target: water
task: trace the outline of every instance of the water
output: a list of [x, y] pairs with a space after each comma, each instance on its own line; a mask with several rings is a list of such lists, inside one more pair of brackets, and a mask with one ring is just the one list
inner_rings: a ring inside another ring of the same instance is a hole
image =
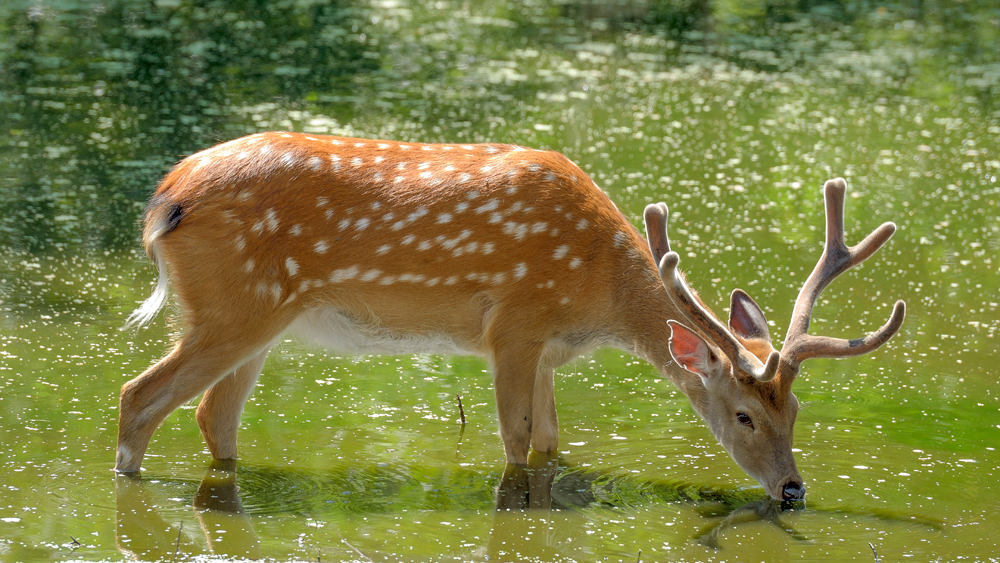
[[[1000, 196], [1000, 83], [995, 6], [986, 2], [863, 10], [863, 5], [773, 15], [733, 7], [651, 3], [648, 10], [606, 10], [590, 4], [292, 2], [231, 7], [178, 2], [48, 5], [12, 2], [0, 7], [0, 178], [0, 561], [98, 560], [268, 557], [283, 560], [595, 560], [642, 561], [872, 561], [871, 541], [882, 560], [998, 561], [1000, 403], [994, 352], [1000, 331]], [[505, 476], [490, 378], [483, 361], [465, 357], [344, 357], [285, 341], [272, 352], [242, 420], [238, 467], [213, 467], [194, 420], [192, 403], [174, 412], [152, 439], [141, 483], [113, 476], [118, 388], [162, 355], [180, 328], [171, 310], [145, 331], [121, 332], [125, 316], [149, 293], [155, 275], [138, 246], [138, 217], [156, 181], [177, 159], [220, 141], [267, 128], [439, 142], [501, 141], [559, 150], [581, 165], [637, 226], [645, 203], [665, 200], [671, 208], [671, 236], [694, 288], [720, 313], [733, 287], [748, 290], [783, 335], [796, 293], [822, 250], [822, 181], [838, 175], [848, 179], [847, 238], [851, 244], [885, 220], [900, 227], [885, 249], [825, 291], [814, 315], [814, 332], [851, 338], [881, 326], [897, 298], [909, 304], [904, 328], [886, 346], [865, 358], [807, 361], [794, 389], [802, 402], [794, 444], [809, 501], [782, 512], [729, 458], [679, 394], [643, 362], [617, 351], [604, 350], [560, 369], [556, 381], [561, 450], [528, 475]], [[527, 512], [496, 512], [497, 504], [542, 508]], [[468, 424], [459, 423], [455, 394], [461, 394]], [[503, 491], [534, 485], [528, 500]]]

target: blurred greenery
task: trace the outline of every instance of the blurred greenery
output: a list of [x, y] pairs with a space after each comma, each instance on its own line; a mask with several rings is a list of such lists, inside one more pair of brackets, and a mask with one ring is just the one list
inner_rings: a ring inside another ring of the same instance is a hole
[[[690, 54], [700, 55], [702, 68], [721, 61], [757, 72], [822, 74], [832, 54], [873, 67], [841, 77], [846, 82], [902, 90], [946, 106], [969, 94], [995, 109], [1000, 89], [1000, 6], [989, 0], [888, 2], [799, 0], [489, 1], [473, 5], [455, 2], [408, 6], [391, 1], [367, 3], [356, 0], [202, 1], [197, 0], [38, 2], [15, 0], [0, 8], [0, 244], [37, 251], [57, 243], [109, 249], [134, 246], [142, 205], [160, 176], [182, 157], [220, 141], [268, 127], [295, 127], [295, 117], [268, 119], [268, 114], [303, 111], [326, 118], [329, 132], [343, 132], [345, 124], [368, 121], [374, 127], [354, 131], [366, 135], [385, 132], [426, 140], [491, 140], [523, 142], [515, 124], [566, 104], [536, 104], [555, 79], [550, 73], [523, 73], [518, 55], [544, 46], [559, 57], [570, 57], [588, 44], [617, 44], [638, 36], [670, 38], [645, 54], [661, 72], [691, 64]], [[557, 148], [568, 140], [542, 136], [541, 141]], [[874, 66], [856, 61], [864, 56], [880, 59]], [[470, 123], [470, 132], [452, 126], [455, 121]], [[459, 14], [442, 21], [440, 11]]]

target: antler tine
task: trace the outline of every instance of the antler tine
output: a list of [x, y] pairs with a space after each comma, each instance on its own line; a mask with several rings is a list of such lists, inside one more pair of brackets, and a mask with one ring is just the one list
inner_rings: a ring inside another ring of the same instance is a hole
[[660, 202], [655, 204], [650, 204], [645, 207], [643, 216], [646, 228], [647, 240], [655, 263], [659, 264], [663, 256], [670, 251], [669, 240], [667, 234], [667, 221], [669, 214], [668, 206], [664, 203]]
[[879, 347], [897, 332], [905, 316], [905, 303], [898, 300], [888, 322], [878, 330], [861, 339], [849, 340], [808, 335], [808, 331], [815, 302], [823, 290], [839, 275], [870, 257], [895, 233], [896, 225], [891, 222], [884, 223], [870, 234], [860, 243], [852, 247], [847, 247], [844, 241], [844, 198], [847, 184], [841, 177], [827, 181], [824, 187], [826, 210], [826, 240], [823, 254], [801, 289], [795, 303], [789, 328], [781, 354], [783, 371], [789, 370], [792, 377], [797, 374], [801, 361], [814, 357], [847, 357], [865, 354]]
[[693, 322], [715, 345], [719, 346], [724, 354], [735, 362], [737, 368], [760, 381], [770, 381], [776, 376], [779, 362], [779, 352], [772, 352], [765, 364], [747, 351], [722, 323], [703, 306], [690, 290], [677, 269], [679, 262], [679, 255], [672, 251], [666, 253], [659, 265], [659, 273], [668, 294]]

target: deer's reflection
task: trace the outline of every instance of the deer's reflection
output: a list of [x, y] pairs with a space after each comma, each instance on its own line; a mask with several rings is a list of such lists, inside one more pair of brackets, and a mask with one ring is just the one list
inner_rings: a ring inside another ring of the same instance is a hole
[[[169, 523], [162, 517], [140, 477], [128, 475], [116, 475], [116, 539], [119, 550], [129, 558], [146, 560], [172, 559], [176, 553], [197, 554], [205, 550], [189, 536], [193, 527], [185, 527], [183, 521]], [[249, 519], [243, 512], [236, 481], [236, 462], [232, 460], [215, 460], [210, 466], [201, 482], [192, 504], [196, 521], [205, 539], [210, 554], [258, 560], [261, 556], [260, 544]]]
[[759, 501], [748, 503], [733, 510], [716, 523], [703, 529], [696, 537], [696, 541], [704, 546], [716, 549], [720, 548], [719, 538], [727, 529], [754, 522], [765, 521], [786, 532], [793, 540], [807, 541], [806, 537], [781, 521], [780, 516], [783, 511], [795, 505], [793, 503], [783, 502], [769, 498]]
[[[558, 560], [576, 541], [573, 536], [588, 508], [602, 506], [627, 508], [629, 503], [618, 498], [616, 488], [626, 482], [602, 472], [560, 467], [557, 455], [532, 452], [526, 466], [507, 465], [495, 490], [495, 503], [487, 549], [491, 562], [531, 559]], [[119, 550], [129, 559], [173, 560], [178, 553], [188, 557], [205, 553], [243, 559], [258, 559], [262, 557], [260, 542], [243, 507], [241, 500], [237, 483], [237, 463], [233, 461], [214, 461], [209, 467], [191, 501], [194, 518], [174, 512], [167, 520], [161, 514], [162, 488], [153, 485], [149, 490], [139, 477], [116, 476], [117, 510], [116, 538]], [[776, 537], [799, 540], [805, 539], [780, 520], [786, 505], [769, 499], [739, 506], [738, 502], [730, 504], [731, 497], [704, 488], [691, 495], [681, 486], [664, 492], [663, 500], [669, 503], [693, 504], [702, 517], [716, 519], [714, 524], [699, 531], [691, 544], [718, 549], [727, 530], [760, 521], [772, 523]]]

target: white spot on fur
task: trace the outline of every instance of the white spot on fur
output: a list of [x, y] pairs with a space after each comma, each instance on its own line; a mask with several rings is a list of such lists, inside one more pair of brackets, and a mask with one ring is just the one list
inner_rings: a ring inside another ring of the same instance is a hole
[[437, 285], [440, 281], [441, 277], [435, 277], [426, 281], [425, 283], [428, 287], [432, 287]]
[[528, 230], [528, 224], [521, 224], [513, 222], [506, 222], [503, 229], [504, 233], [514, 237], [517, 241], [523, 241], [527, 234]]
[[254, 268], [255, 263], [253, 259], [248, 259], [243, 268], [246, 273], [252, 273]]
[[571, 300], [570, 299], [569, 297], [563, 297], [560, 299], [560, 303], [564, 305], [565, 305], [569, 304]]
[[627, 234], [621, 231], [617, 231], [614, 236], [614, 246], [619, 247], [623, 246], [627, 240]]
[[452, 218], [452, 215], [448, 213], [443, 213], [439, 215], [438, 214], [437, 223], [440, 223], [438, 224], [451, 222]]
[[323, 160], [318, 157], [314, 156], [309, 159], [309, 165], [314, 171], [318, 171], [323, 165]]
[[262, 220], [256, 222], [251, 229], [251, 230], [254, 234], [258, 234], [258, 235], [262, 233], [264, 226], [264, 221]]
[[301, 233], [302, 229], [300, 224], [296, 224], [289, 229], [289, 233], [293, 236], [299, 236]]
[[357, 167], [361, 166], [363, 162], [362, 158], [358, 157], [353, 157], [351, 160], [352, 165], [356, 167]]
[[499, 208], [499, 201], [496, 199], [490, 199], [487, 203], [480, 206], [475, 209], [476, 214], [480, 214], [485, 212], [494, 211]]
[[426, 241], [422, 241], [418, 244], [417, 249], [421, 251], [425, 251], [431, 248], [433, 244], [429, 241], [425, 240]]
[[379, 280], [379, 284], [384, 285], [389, 285], [393, 284], [397, 280], [395, 276], [388, 275], [383, 277]]
[[314, 245], [314, 251], [319, 254], [324, 254], [329, 248], [328, 243], [324, 240], [318, 240]]
[[356, 265], [350, 267], [334, 270], [329, 277], [330, 283], [338, 283], [356, 278], [359, 273], [359, 267]]
[[361, 281], [368, 282], [372, 281], [379, 277], [382, 273], [382, 271], [378, 269], [371, 269], [364, 274], [360, 278]]
[[450, 276], [444, 281], [444, 285], [454, 285], [456, 284], [458, 280], [458, 276]]
[[428, 162], [423, 162], [418, 165], [418, 170], [423, 170], [427, 169], [430, 165], [430, 163]]
[[493, 146], [489, 146], [485, 149], [487, 153], [494, 154], [498, 152], [499, 150], [497, 147]]
[[522, 279], [526, 274], [528, 269], [526, 263], [522, 262], [518, 263], [514, 270], [514, 279]]
[[381, 255], [383, 255], [387, 253], [391, 250], [392, 246], [388, 244], [383, 244], [376, 250], [376, 254]]
[[354, 228], [359, 231], [365, 230], [370, 224], [370, 219], [365, 217], [356, 220]]
[[494, 275], [492, 281], [492, 285], [500, 285], [506, 282], [507, 275], [505, 272], [501, 272]]
[[587, 229], [589, 225], [589, 221], [585, 219], [581, 219], [581, 220], [577, 222], [576, 229], [580, 231]]
[[330, 157], [332, 167], [334, 171], [339, 171], [341, 168], [341, 160], [339, 156], [335, 154], [331, 154]]
[[462, 145], [461, 148], [465, 150], [472, 150], [475, 148], [471, 145]]
[[295, 276], [299, 270], [299, 266], [297, 262], [292, 257], [288, 257], [285, 262], [286, 268], [290, 276]]
[[273, 233], [277, 231], [278, 225], [278, 221], [275, 213], [273, 209], [268, 209], [265, 213], [265, 220], [267, 224], [267, 228], [269, 232]]
[[319, 196], [315, 199], [317, 200], [316, 206], [319, 207], [324, 207], [329, 203], [329, 199], [327, 197], [323, 196]]
[[345, 230], [351, 224], [352, 220], [350, 218], [346, 218], [341, 220], [338, 224], [338, 229], [341, 231]]
[[365, 146], [365, 143], [363, 142], [358, 142], [354, 143], [354, 145], [355, 147], [360, 148]]
[[581, 264], [582, 266], [582, 260], [579, 258], [574, 258], [570, 261], [569, 265], [569, 269], [577, 269]]
[[291, 167], [295, 165], [297, 159], [295, 154], [289, 152], [284, 154], [281, 159], [286, 166]]
[[555, 249], [553, 255], [553, 259], [559, 260], [565, 257], [569, 251], [569, 245], [561, 245]]
[[390, 145], [386, 143], [379, 143], [378, 142], [377, 147], [382, 150], [388, 149]]
[[537, 222], [532, 225], [530, 230], [531, 234], [538, 234], [547, 230], [547, 223], [543, 222]]
[[416, 238], [417, 237], [413, 234], [408, 234], [401, 240], [401, 244], [404, 245], [408, 245], [414, 242]]
[[484, 243], [481, 250], [484, 255], [488, 255], [493, 253], [495, 249], [494, 243], [490, 242], [486, 243]]
[[455, 206], [455, 212], [457, 213], [461, 213], [469, 209], [470, 205], [469, 203], [465, 202], [461, 202]]
[[245, 237], [241, 234], [237, 236], [234, 242], [235, 248], [236, 246], [237, 251], [242, 252], [244, 251], [246, 245], [245, 241]]

